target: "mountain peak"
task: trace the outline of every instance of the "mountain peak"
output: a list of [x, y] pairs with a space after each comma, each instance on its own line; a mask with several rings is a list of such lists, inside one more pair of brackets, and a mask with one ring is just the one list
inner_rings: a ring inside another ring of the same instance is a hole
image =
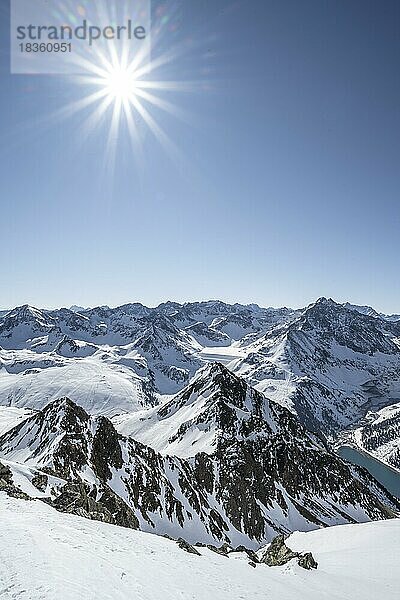
[[200, 382], [201, 382], [208, 386], [212, 383], [214, 385], [225, 388], [236, 385], [239, 383], [247, 385], [244, 380], [236, 375], [221, 363], [219, 361], [210, 363], [199, 369], [192, 381], [192, 382], [197, 388]]
[[311, 310], [316, 307], [339, 307], [343, 306], [337, 303], [331, 298], [328, 298], [323, 296], [319, 298], [315, 301], [316, 302], [310, 304], [306, 309], [307, 310]]
[[225, 366], [219, 361], [209, 363], [203, 367], [198, 371], [198, 375], [208, 376], [213, 377], [222, 373], [231, 374], [233, 377], [233, 373]]
[[229, 412], [236, 409], [253, 411], [254, 402], [258, 405], [263, 404], [263, 400], [267, 401], [255, 390], [248, 385], [245, 380], [231, 372], [222, 363], [215, 362], [205, 366], [199, 370], [187, 386], [166, 404], [159, 409], [158, 413], [161, 418], [177, 414], [184, 407], [191, 406], [195, 414], [202, 415], [201, 420], [206, 426], [206, 412], [213, 420], [216, 406], [229, 406]]
[[67, 397], [62, 397], [55, 400], [46, 405], [41, 412], [42, 417], [42, 421], [53, 425], [57, 424], [58, 429], [64, 431], [71, 430], [72, 427], [80, 426], [80, 424], [88, 422], [90, 418], [89, 414], [80, 406]]
[[25, 462], [32, 462], [39, 467], [45, 466], [53, 469], [60, 476], [67, 479], [75, 472], [79, 470], [85, 462], [85, 455], [90, 435], [90, 417], [84, 410], [68, 398], [64, 397], [49, 403], [43, 410], [37, 412], [8, 431], [0, 437], [0, 446], [3, 454], [7, 455], [14, 460]]
[[6, 314], [6, 318], [10, 318], [27, 321], [28, 320], [46, 320], [46, 317], [43, 311], [35, 307], [26, 304], [14, 308]]

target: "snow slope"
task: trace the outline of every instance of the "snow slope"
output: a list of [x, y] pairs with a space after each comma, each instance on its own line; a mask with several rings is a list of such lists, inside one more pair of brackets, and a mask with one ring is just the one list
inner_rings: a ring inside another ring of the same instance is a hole
[[156, 402], [154, 387], [143, 359], [130, 347], [93, 347], [94, 351], [90, 356], [79, 356], [79, 343], [73, 342], [77, 349], [77, 356], [64, 351], [72, 346], [63, 341], [62, 347], [50, 352], [26, 350], [5, 350], [0, 348], [0, 405], [19, 408], [41, 409], [49, 402], [64, 396], [68, 396], [94, 414], [112, 415], [117, 413], [138, 410]]
[[32, 411], [28, 409], [12, 407], [8, 407], [0, 406], [0, 436], [4, 433], [8, 431], [20, 423], [31, 415], [32, 415]]
[[191, 600], [266, 600], [375, 600], [379, 598], [397, 600], [400, 587], [400, 521], [396, 520], [367, 524], [336, 527], [309, 533], [294, 533], [286, 543], [295, 550], [312, 551], [319, 565], [317, 571], [306, 571], [293, 562], [283, 567], [269, 567], [261, 564], [254, 568], [249, 565], [247, 556], [242, 553], [230, 554], [228, 558], [217, 554], [205, 548], [198, 548], [202, 556], [186, 553], [172, 541], [148, 534], [58, 513], [40, 501], [14, 500], [0, 492], [0, 506], [2, 537], [0, 548], [0, 597], [4, 600], [76, 600], [82, 598], [86, 600]]

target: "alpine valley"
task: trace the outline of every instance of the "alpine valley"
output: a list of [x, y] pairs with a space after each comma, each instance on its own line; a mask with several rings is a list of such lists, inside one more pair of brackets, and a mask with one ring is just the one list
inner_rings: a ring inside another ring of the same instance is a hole
[[[235, 586], [231, 598], [353, 598], [353, 577], [363, 599], [372, 599], [379, 590], [379, 575], [373, 578], [377, 585], [363, 588], [363, 546], [382, 540], [370, 570], [381, 568], [387, 556], [399, 557], [400, 501], [366, 470], [339, 457], [338, 448], [348, 446], [400, 475], [400, 315], [384, 315], [370, 308], [321, 298], [304, 309], [269, 308], [212, 301], [181, 304], [170, 301], [151, 309], [136, 302], [115, 308], [104, 307], [45, 310], [26, 305], [0, 313], [0, 525], [7, 535], [0, 544], [0, 596], [7, 598], [209, 598], [207, 578], [215, 576], [214, 597], [227, 597], [230, 582]], [[96, 560], [108, 565], [111, 586], [100, 573], [73, 583], [75, 562], [96, 573]], [[154, 575], [157, 556], [160, 560], [161, 580], [166, 577], [164, 592], [158, 596], [148, 588], [146, 573]], [[40, 580], [40, 565], [26, 559], [37, 551], [44, 558], [55, 576], [44, 583]], [[388, 599], [395, 598], [399, 583], [385, 578]], [[332, 584], [345, 551], [341, 588]], [[172, 586], [166, 574], [178, 570], [184, 584]], [[56, 553], [65, 559], [64, 570], [57, 573]], [[29, 568], [33, 569], [35, 580], [29, 587]]]

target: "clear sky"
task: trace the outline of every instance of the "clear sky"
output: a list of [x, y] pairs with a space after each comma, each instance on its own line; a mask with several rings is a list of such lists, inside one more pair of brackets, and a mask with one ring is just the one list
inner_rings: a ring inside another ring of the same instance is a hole
[[83, 89], [62, 76], [12, 76], [9, 72], [8, 1], [1, 0], [0, 97], [0, 242], [0, 308], [29, 303], [38, 306], [119, 304], [139, 300], [151, 306], [167, 299], [182, 301], [213, 298], [266, 305], [303, 306], [321, 295], [370, 305], [387, 312], [400, 312], [400, 164], [400, 3], [396, 0], [205, 0], [153, 3], [155, 14], [160, 4], [164, 5], [164, 49], [179, 47], [181, 55], [157, 70], [157, 79], [195, 81], [191, 92], [163, 92], [162, 97], [183, 111], [183, 121], [154, 106], [151, 113], [180, 152], [174, 157], [144, 125], [139, 127], [144, 155], [140, 166], [125, 128], [119, 135], [114, 173], [103, 167], [109, 124], [107, 115], [86, 140], [82, 130], [83, 114], [50, 120], [51, 114], [85, 94]]

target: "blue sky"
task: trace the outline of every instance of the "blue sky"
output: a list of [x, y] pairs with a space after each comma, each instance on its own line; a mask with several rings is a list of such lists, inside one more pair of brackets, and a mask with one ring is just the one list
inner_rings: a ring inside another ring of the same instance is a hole
[[162, 96], [188, 114], [184, 122], [156, 108], [151, 112], [185, 159], [175, 161], [146, 127], [141, 126], [144, 162], [139, 169], [125, 130], [119, 136], [114, 174], [103, 167], [108, 131], [107, 117], [86, 141], [82, 139], [82, 115], [53, 121], [47, 117], [69, 102], [80, 98], [86, 91], [66, 77], [9, 75], [8, 3], [2, 0], [0, 34], [0, 132], [1, 213], [0, 307], [9, 307], [25, 303], [41, 306], [117, 304], [139, 300], [151, 306], [166, 299], [182, 301], [213, 298], [266, 305], [303, 306], [321, 295], [373, 305], [386, 312], [400, 312], [399, 252], [400, 248], [399, 166], [400, 148], [400, 4], [395, 0], [301, 0], [204, 0], [166, 3], [167, 14], [180, 25], [174, 32], [166, 28], [162, 44], [181, 47], [181, 56], [158, 71], [158, 79], [199, 82], [190, 93], [167, 92]]

